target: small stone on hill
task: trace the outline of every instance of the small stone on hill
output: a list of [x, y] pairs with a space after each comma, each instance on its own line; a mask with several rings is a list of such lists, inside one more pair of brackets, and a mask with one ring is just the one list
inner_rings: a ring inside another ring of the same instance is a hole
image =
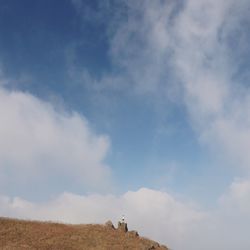
[[110, 228], [115, 229], [115, 228], [112, 222], [110, 220], [106, 222], [105, 225], [106, 227]]
[[125, 233], [129, 231], [128, 230], [127, 223], [123, 222], [118, 222], [118, 230], [125, 232]]
[[161, 246], [156, 242], [152, 242], [150, 249], [149, 247], [150, 250], [157, 249]]
[[166, 250], [168, 250], [168, 249], [165, 245], [161, 245], [161, 249], [162, 248]]
[[138, 232], [134, 230], [128, 232], [130, 236], [137, 237], [139, 236]]

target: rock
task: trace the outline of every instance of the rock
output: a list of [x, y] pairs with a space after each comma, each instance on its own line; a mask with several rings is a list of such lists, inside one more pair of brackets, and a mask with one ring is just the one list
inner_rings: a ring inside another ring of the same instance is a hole
[[137, 231], [133, 230], [131, 231], [129, 231], [129, 233], [131, 236], [138, 237], [139, 235]]
[[163, 245], [160, 246], [160, 247], [165, 250], [168, 250], [167, 246]]
[[116, 229], [115, 228], [112, 222], [110, 220], [106, 222], [105, 225], [107, 227], [112, 229]]
[[152, 242], [151, 247], [150, 246], [149, 250], [158, 249], [160, 247], [159, 243], [155, 242]]
[[128, 231], [127, 234], [128, 237], [134, 238], [139, 237], [139, 235], [137, 231], [133, 230], [132, 231]]
[[120, 222], [119, 220], [118, 225], [118, 230], [125, 232], [125, 233], [129, 231], [128, 230], [127, 223], [123, 222]]

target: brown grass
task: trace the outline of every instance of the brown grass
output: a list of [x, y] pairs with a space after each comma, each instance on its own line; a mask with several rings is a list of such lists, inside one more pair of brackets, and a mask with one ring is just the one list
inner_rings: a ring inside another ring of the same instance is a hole
[[166, 250], [169, 249], [153, 241], [127, 233], [119, 231], [103, 225], [96, 225], [92, 224], [82, 225], [73, 225], [47, 222], [29, 221], [5, 218], [0, 218], [0, 250], [22, 250], [27, 249], [46, 250], [76, 250], [80, 249], [89, 250], [127, 250], [131, 249], [140, 250], [159, 249]]

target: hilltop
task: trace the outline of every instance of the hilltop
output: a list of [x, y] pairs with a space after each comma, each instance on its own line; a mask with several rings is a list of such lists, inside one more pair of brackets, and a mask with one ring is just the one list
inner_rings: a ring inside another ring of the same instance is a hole
[[126, 223], [119, 223], [117, 230], [110, 221], [104, 225], [96, 224], [83, 224], [75, 225], [49, 222], [45, 222], [21, 220], [6, 218], [0, 218], [0, 249], [7, 250], [15, 250], [34, 249], [41, 250], [45, 249], [50, 250], [70, 250], [81, 250], [79, 249], [88, 250], [123, 250], [127, 249], [144, 250], [168, 250], [166, 246], [161, 246], [156, 242], [139, 236], [136, 231], [128, 231]]

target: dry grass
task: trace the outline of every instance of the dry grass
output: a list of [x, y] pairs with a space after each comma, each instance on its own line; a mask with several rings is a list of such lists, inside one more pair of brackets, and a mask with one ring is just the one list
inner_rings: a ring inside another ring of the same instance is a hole
[[7, 250], [22, 250], [26, 249], [49, 250], [68, 250], [79, 249], [90, 250], [123, 250], [136, 249], [141, 250], [158, 249], [167, 250], [167, 248], [163, 246], [160, 247], [156, 242], [127, 233], [119, 231], [103, 225], [94, 225], [90, 224], [86, 225], [72, 225], [47, 222], [29, 221], [4, 218], [0, 218], [0, 249]]

